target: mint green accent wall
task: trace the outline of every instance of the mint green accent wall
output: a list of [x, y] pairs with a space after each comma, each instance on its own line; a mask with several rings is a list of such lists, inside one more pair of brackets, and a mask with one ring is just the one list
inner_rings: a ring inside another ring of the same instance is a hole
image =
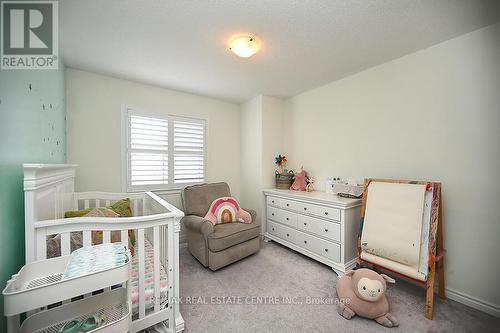
[[[24, 201], [22, 164], [31, 162], [52, 163], [65, 163], [65, 126], [64, 69], [61, 65], [59, 70], [30, 70], [0, 71], [0, 227], [0, 288], [4, 288], [6, 281], [24, 265]], [[0, 303], [0, 331], [6, 331], [5, 317], [3, 315], [3, 298]]]

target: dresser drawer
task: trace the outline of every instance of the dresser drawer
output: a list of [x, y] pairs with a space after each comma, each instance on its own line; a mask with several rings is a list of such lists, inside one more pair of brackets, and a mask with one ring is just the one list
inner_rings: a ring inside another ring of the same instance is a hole
[[301, 203], [297, 202], [297, 211], [307, 214], [313, 215], [329, 219], [340, 221], [340, 209], [329, 207], [317, 205], [306, 203]]
[[280, 204], [281, 207], [285, 209], [294, 210], [298, 210], [299, 205], [300, 204], [296, 201], [285, 199], [281, 199]]
[[292, 227], [297, 228], [297, 213], [283, 210], [281, 210], [280, 212], [279, 210], [278, 221], [279, 222], [280, 222], [287, 225]]
[[267, 223], [267, 232], [273, 235], [278, 236], [279, 236], [279, 232], [278, 231], [280, 226], [278, 224], [268, 220]]
[[340, 249], [340, 245], [335, 243], [331, 243], [331, 242], [319, 239], [316, 239], [314, 243], [312, 244], [313, 246], [313, 252], [317, 252], [316, 253], [329, 259], [336, 262], [340, 262], [340, 256], [341, 258]]
[[279, 225], [277, 231], [278, 229], [278, 234], [277, 236], [287, 241], [295, 243], [296, 235], [297, 233], [298, 232], [293, 229], [282, 225]]
[[341, 227], [339, 223], [327, 221], [310, 216], [300, 215], [298, 219], [298, 228], [315, 234], [329, 239], [337, 242], [341, 242]]
[[267, 209], [267, 218], [272, 220], [280, 222], [279, 217], [280, 219], [280, 214], [281, 210], [270, 206], [268, 206]]
[[268, 196], [266, 198], [266, 202], [268, 206], [281, 207], [282, 203], [282, 199], [276, 197]]
[[341, 227], [339, 223], [323, 221], [320, 221], [317, 226], [318, 228], [316, 231], [317, 234], [324, 237], [329, 239], [340, 243], [341, 241]]
[[317, 228], [318, 229], [315, 225], [315, 223], [317, 219], [307, 216], [299, 214], [298, 213], [297, 225], [298, 229], [312, 233], [316, 233]]
[[295, 240], [295, 244], [312, 252], [316, 252], [316, 248], [315, 248], [314, 244], [317, 239], [317, 238], [305, 233], [298, 231], [297, 231]]

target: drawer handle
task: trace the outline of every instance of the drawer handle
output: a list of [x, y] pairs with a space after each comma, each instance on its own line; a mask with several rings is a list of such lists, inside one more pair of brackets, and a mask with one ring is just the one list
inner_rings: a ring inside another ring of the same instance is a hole
[[287, 232], [287, 237], [289, 237], [289, 234]]
[[288, 207], [289, 205], [287, 202], [286, 206]]
[[273, 213], [270, 215], [274, 216], [276, 214]]
[[307, 224], [307, 223], [303, 223], [305, 227]]
[[288, 221], [289, 219], [287, 216], [286, 220]]
[[274, 199], [273, 201], [272, 199], [272, 203], [275, 203]]
[[325, 249], [325, 252], [328, 252], [328, 249]]
[[325, 229], [325, 232], [328, 232], [328, 229]]
[[274, 229], [276, 228], [272, 228], [272, 231], [276, 230]]
[[326, 215], [328, 215], [328, 212], [323, 213]]
[[307, 242], [308, 241], [304, 240], [304, 243], [307, 244]]
[[306, 211], [307, 209], [307, 207], [302, 208]]

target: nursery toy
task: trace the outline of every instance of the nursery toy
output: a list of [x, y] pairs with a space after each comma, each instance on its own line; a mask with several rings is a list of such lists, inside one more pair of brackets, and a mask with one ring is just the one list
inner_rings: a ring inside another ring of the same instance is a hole
[[379, 274], [369, 269], [363, 268], [355, 270], [351, 270], [338, 280], [336, 285], [337, 295], [339, 299], [337, 306], [337, 312], [346, 319], [350, 319], [356, 315], [374, 320], [381, 325], [388, 327], [395, 327], [399, 325], [397, 319], [389, 313], [389, 304], [385, 295], [386, 287], [386, 282], [395, 283], [395, 280], [384, 274]]
[[290, 190], [303, 191], [305, 191], [307, 186], [307, 173], [301, 167], [301, 171], [297, 173], [295, 173], [294, 180], [293, 184], [290, 186]]
[[315, 184], [314, 186], [315, 178], [313, 177], [308, 177], [308, 183], [306, 187], [306, 191], [308, 192], [312, 192], [315, 191]]

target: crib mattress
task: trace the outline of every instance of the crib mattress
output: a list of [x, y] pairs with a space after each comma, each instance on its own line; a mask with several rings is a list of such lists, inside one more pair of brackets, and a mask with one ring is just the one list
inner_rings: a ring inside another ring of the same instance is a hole
[[[155, 300], [154, 293], [154, 253], [152, 244], [145, 238], [145, 251], [144, 255], [145, 259], [145, 306], [146, 310], [153, 308], [156, 301], [163, 307], [168, 302], [168, 285], [167, 274], [162, 264], [160, 263], [160, 300]], [[138, 287], [139, 267], [139, 262], [137, 254], [137, 249], [135, 249], [131, 264], [131, 292], [132, 310], [134, 314], [139, 312], [139, 291]]]

